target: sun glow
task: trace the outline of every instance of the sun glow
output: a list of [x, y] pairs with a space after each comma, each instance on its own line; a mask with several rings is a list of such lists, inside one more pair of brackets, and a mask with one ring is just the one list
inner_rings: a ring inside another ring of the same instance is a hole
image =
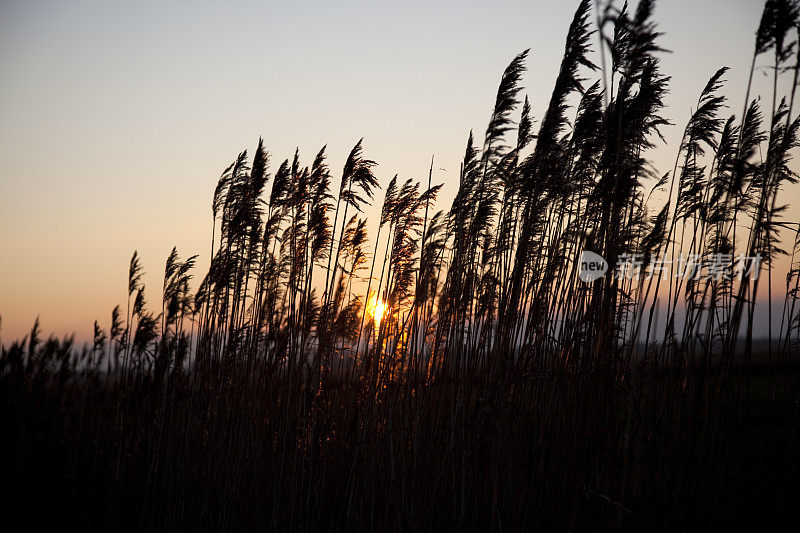
[[385, 314], [387, 309], [385, 302], [374, 296], [370, 301], [369, 312], [372, 317], [376, 327], [380, 325], [381, 320]]

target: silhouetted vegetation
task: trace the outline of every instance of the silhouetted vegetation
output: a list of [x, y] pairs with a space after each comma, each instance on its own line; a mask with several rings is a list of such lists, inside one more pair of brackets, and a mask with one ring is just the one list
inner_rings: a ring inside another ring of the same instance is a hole
[[[291, 529], [661, 530], [767, 528], [796, 523], [800, 332], [800, 225], [784, 219], [781, 191], [798, 180], [790, 165], [800, 126], [794, 103], [800, 68], [800, 4], [795, 0], [768, 0], [757, 31], [750, 80], [763, 62], [773, 80], [772, 94], [754, 98], [749, 85], [741, 116], [728, 115], [724, 67], [709, 75], [676, 149], [674, 168], [657, 173], [647, 155], [660, 147], [669, 77], [661, 71], [660, 35], [653, 19], [653, 1], [641, 0], [636, 8], [582, 0], [572, 21], [552, 95], [538, 121], [520, 85], [528, 51], [518, 54], [503, 73], [484, 139], [470, 132], [451, 209], [437, 212], [433, 161], [425, 182], [394, 176], [384, 189], [363, 140], [356, 143], [339, 173], [329, 167], [324, 146], [308, 166], [299, 153], [275, 166], [261, 139], [251, 159], [245, 150], [221, 173], [211, 204], [210, 266], [192, 290], [197, 255], [183, 259], [176, 249], [167, 257], [160, 303], [147, 303], [139, 254], [130, 259], [128, 301], [114, 309], [106, 331], [95, 321], [93, 344], [77, 348], [71, 338], [42, 340], [37, 320], [28, 338], [0, 346], [3, 506], [33, 523], [68, 523], [92, 529], [216, 530]], [[782, 315], [772, 317], [773, 265], [780, 255], [791, 255]], [[584, 249], [608, 259], [610, 273], [590, 283], [578, 278]], [[375, 200], [382, 201], [377, 235], [370, 242], [364, 210]], [[769, 312], [768, 342], [754, 342], [754, 315]], [[761, 257], [754, 268], [742, 269], [742, 258]], [[791, 79], [789, 94], [779, 94], [780, 80]], [[679, 277], [664, 264], [690, 272]]]

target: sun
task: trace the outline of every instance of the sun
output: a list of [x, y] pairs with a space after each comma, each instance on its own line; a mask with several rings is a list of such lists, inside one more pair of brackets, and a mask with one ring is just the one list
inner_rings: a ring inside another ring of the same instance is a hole
[[381, 320], [385, 314], [387, 309], [386, 303], [376, 297], [373, 297], [370, 301], [369, 309], [376, 327], [380, 325]]

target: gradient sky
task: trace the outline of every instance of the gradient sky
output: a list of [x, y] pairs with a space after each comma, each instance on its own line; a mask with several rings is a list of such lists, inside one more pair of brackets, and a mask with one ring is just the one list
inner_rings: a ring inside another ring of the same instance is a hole
[[[501, 72], [522, 49], [531, 48], [525, 83], [537, 120], [545, 110], [559, 64], [566, 31], [578, 1], [416, 2], [171, 2], [143, 2], [3, 0], [0, 7], [0, 334], [7, 340], [25, 335], [38, 313], [45, 332], [76, 332], [79, 341], [89, 338], [95, 317], [107, 328], [112, 307], [126, 302], [127, 263], [134, 248], [143, 256], [150, 304], [158, 302], [164, 260], [174, 244], [182, 255], [199, 254], [201, 270], [208, 266], [211, 225], [210, 198], [220, 173], [242, 148], [252, 151], [262, 135], [272, 157], [272, 170], [297, 147], [308, 165], [321, 146], [327, 143], [335, 182], [348, 151], [363, 136], [366, 156], [378, 162], [377, 172], [383, 185], [397, 172], [402, 177], [426, 178], [431, 155], [436, 154], [436, 181], [445, 183], [439, 207], [448, 206], [457, 184], [458, 167], [469, 130], [484, 132]], [[741, 113], [753, 43], [762, 3], [754, 0], [668, 0], [655, 8], [664, 46], [673, 52], [663, 56], [663, 71], [673, 77], [666, 115], [677, 124], [663, 131], [670, 144], [649, 155], [662, 173], [672, 168], [680, 132], [706, 80], [719, 66], [731, 66], [727, 87], [732, 113]], [[765, 94], [767, 78], [759, 73], [755, 88]], [[789, 218], [798, 220], [798, 208], [791, 208]], [[783, 199], [798, 198], [796, 188]]]

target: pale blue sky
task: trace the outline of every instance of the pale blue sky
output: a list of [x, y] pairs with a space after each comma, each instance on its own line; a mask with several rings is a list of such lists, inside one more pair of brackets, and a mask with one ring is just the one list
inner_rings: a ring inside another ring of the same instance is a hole
[[[200, 254], [200, 266], [207, 266], [210, 231], [210, 197], [221, 170], [245, 147], [253, 151], [259, 135], [264, 137], [275, 167], [298, 146], [307, 163], [323, 144], [328, 144], [331, 166], [337, 174], [348, 151], [360, 137], [384, 184], [395, 174], [423, 179], [432, 154], [436, 154], [437, 180], [446, 182], [440, 207], [450, 204], [468, 131], [484, 132], [502, 69], [520, 50], [531, 48], [525, 85], [538, 119], [546, 107], [560, 60], [566, 31], [578, 1], [272, 3], [268, 2], [116, 2], [3, 0], [0, 6], [0, 310], [3, 338], [22, 336], [40, 312], [45, 330], [88, 337], [95, 317], [106, 327], [112, 306], [125, 301], [126, 266], [133, 248], [139, 249], [148, 273], [149, 302], [158, 301], [162, 264], [174, 243], [183, 255]], [[663, 57], [663, 70], [673, 77], [667, 114], [677, 125], [664, 130], [670, 145], [651, 156], [661, 172], [671, 169], [680, 130], [707, 78], [720, 66], [730, 65], [728, 90], [733, 112], [740, 113], [761, 1], [671, 0], [658, 3], [655, 15], [671, 53]]]

